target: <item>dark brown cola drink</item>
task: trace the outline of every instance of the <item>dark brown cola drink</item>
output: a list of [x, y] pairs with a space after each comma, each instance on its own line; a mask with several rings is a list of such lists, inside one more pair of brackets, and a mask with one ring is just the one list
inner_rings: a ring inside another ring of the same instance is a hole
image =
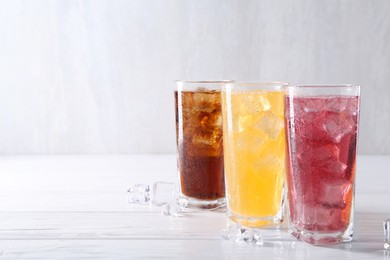
[[224, 180], [223, 146], [222, 139], [222, 129], [221, 94], [219, 90], [198, 89], [194, 91], [179, 90], [175, 91], [176, 115], [176, 123], [178, 162], [178, 168], [182, 195], [188, 199], [190, 203], [202, 207], [211, 208], [221, 206], [224, 202], [225, 193]]

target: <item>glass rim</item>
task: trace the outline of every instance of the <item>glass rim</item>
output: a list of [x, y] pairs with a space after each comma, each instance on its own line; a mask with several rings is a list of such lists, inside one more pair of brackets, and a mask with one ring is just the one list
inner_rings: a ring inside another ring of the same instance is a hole
[[332, 88], [360, 88], [360, 85], [352, 84], [316, 84], [318, 85], [310, 84], [304, 85], [289, 85], [285, 87], [288, 88], [304, 88], [302, 89], [309, 88], [327, 88], [331, 89]]
[[174, 80], [175, 84], [181, 83], [182, 84], [214, 84], [218, 84], [234, 82], [234, 80]]
[[286, 82], [280, 81], [232, 81], [234, 82], [230, 82], [226, 83], [229, 85], [236, 86], [244, 86], [242, 87], [249, 86], [247, 87], [256, 86], [265, 86], [263, 87], [270, 86], [286, 86], [290, 85]]
[[289, 86], [287, 82], [277, 81], [234, 81], [236, 82], [227, 83], [222, 85], [222, 91], [226, 92], [235, 91], [244, 91], [245, 93], [253, 91], [282, 91], [285, 87]]
[[341, 84], [321, 85], [290, 85], [284, 88], [286, 95], [291, 96], [308, 96], [312, 97], [316, 96], [320, 97], [331, 96], [360, 96], [360, 86], [352, 84]]
[[222, 85], [230, 83], [235, 81], [231, 80], [201, 80], [197, 81], [193, 80], [175, 80], [174, 83], [174, 87], [175, 91], [189, 91], [194, 92], [205, 91], [215, 91], [220, 92]]

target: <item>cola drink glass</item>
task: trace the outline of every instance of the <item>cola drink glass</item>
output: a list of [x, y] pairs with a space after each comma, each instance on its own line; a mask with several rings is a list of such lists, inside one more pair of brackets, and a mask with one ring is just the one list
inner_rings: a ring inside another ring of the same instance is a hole
[[290, 86], [286, 88], [285, 107], [285, 116], [287, 128], [287, 143], [288, 151], [286, 172], [288, 196], [288, 204], [289, 232], [298, 239], [314, 244], [327, 244], [351, 241], [353, 233], [353, 220], [357, 143], [359, 119], [360, 87], [351, 85], [343, 85], [339, 86]]
[[225, 204], [224, 165], [222, 134], [221, 90], [221, 85], [229, 81], [175, 81], [175, 90], [176, 124], [177, 158], [177, 163], [180, 186], [180, 193], [182, 197], [188, 201], [188, 207], [208, 209], [222, 208]]

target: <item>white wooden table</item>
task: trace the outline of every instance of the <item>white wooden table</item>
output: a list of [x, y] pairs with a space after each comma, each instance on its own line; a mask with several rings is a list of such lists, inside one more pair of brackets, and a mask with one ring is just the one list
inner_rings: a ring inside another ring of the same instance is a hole
[[226, 227], [227, 221], [224, 212], [192, 212], [180, 217], [163, 216], [159, 207], [127, 204], [126, 189], [132, 183], [151, 183], [155, 181], [176, 181], [176, 163], [174, 155], [115, 155], [111, 156], [99, 155], [70, 155], [68, 156], [0, 156], [0, 259], [149, 259], [153, 258], [178, 259], [380, 259], [390, 258], [383, 250], [383, 241], [382, 220], [390, 216], [390, 156], [362, 156], [358, 157], [354, 240], [350, 243], [325, 247], [313, 246], [296, 240], [287, 234], [286, 228], [264, 230], [264, 246], [232, 242], [221, 239], [221, 230]]

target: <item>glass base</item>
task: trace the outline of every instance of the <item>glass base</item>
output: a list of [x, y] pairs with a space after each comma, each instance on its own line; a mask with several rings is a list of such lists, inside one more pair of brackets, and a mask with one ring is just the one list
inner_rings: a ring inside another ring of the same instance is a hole
[[276, 226], [282, 223], [283, 219], [283, 215], [282, 213], [275, 215], [277, 216], [265, 217], [253, 217], [243, 216], [229, 211], [228, 215], [230, 219], [246, 227], [250, 227], [254, 228], [258, 227], [275, 226]]
[[295, 227], [289, 227], [289, 233], [293, 236], [300, 240], [307, 242], [314, 245], [326, 245], [346, 242], [350, 242], [352, 240], [353, 234], [353, 226], [351, 223], [344, 232], [341, 231], [337, 232], [332, 232], [328, 233], [324, 232], [315, 232], [297, 228]]
[[196, 199], [182, 195], [182, 199], [186, 202], [185, 205], [186, 208], [196, 209], [209, 210], [215, 210], [223, 208], [225, 208], [226, 204], [225, 198], [222, 198], [214, 200], [202, 200]]

